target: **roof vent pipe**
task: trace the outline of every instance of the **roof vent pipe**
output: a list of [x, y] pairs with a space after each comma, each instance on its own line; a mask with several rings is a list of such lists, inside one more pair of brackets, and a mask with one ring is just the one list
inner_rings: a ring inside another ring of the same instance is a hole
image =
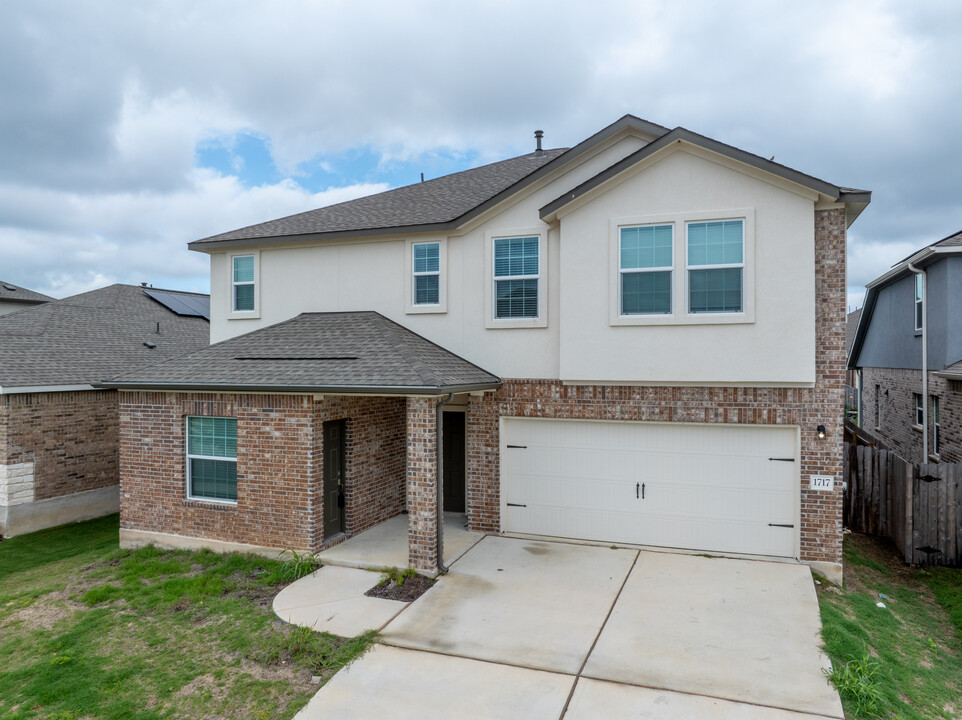
[[536, 141], [536, 147], [535, 156], [543, 156], [544, 152], [542, 148], [542, 139], [544, 134], [542, 130], [535, 130], [534, 134]]

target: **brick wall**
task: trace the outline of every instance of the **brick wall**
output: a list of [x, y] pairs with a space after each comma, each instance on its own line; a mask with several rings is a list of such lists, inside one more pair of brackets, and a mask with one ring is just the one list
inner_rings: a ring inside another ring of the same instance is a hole
[[437, 487], [437, 455], [436, 400], [429, 398], [419, 398], [409, 397], [407, 401], [407, 496], [409, 519], [409, 565], [418, 570], [433, 574], [437, 569], [437, 534], [442, 531], [438, 524]]
[[[801, 429], [800, 549], [802, 560], [841, 563], [841, 480], [845, 344], [845, 221], [843, 209], [816, 212], [816, 379], [815, 388], [741, 388], [613, 386], [566, 386], [556, 380], [507, 379], [497, 392], [471, 398], [467, 418], [467, 502], [471, 529], [496, 532], [500, 530], [499, 420], [501, 416], [668, 422], [772, 424], [798, 425]], [[809, 490], [809, 478], [813, 474], [834, 476], [837, 490], [830, 492]], [[827, 438], [819, 440], [815, 432], [818, 425], [826, 426]]]
[[43, 500], [116, 485], [119, 481], [117, 456], [118, 448], [118, 428], [117, 395], [115, 391], [78, 391], [49, 393], [29, 393], [0, 396], [0, 465], [32, 466], [33, 500]]
[[[401, 512], [404, 506], [405, 460], [404, 399], [327, 397], [317, 400], [308, 395], [210, 394], [122, 392], [120, 406], [121, 528], [270, 547], [316, 552], [323, 546], [323, 421], [347, 419], [345, 486], [346, 535], [354, 534]], [[237, 418], [237, 504], [186, 499], [185, 417], [191, 415]]]
[[[916, 426], [915, 394], [921, 394], [921, 370], [890, 368], [862, 368], [863, 393], [862, 404], [863, 416], [862, 425], [876, 435], [894, 451], [912, 463], [921, 463], [923, 438], [921, 426]], [[930, 372], [928, 381], [929, 453], [933, 450], [934, 417], [931, 396], [939, 397], [941, 442], [939, 457], [942, 462], [962, 462], [962, 393], [957, 390], [957, 384], [940, 377]], [[876, 385], [880, 388], [881, 420], [876, 415]]]

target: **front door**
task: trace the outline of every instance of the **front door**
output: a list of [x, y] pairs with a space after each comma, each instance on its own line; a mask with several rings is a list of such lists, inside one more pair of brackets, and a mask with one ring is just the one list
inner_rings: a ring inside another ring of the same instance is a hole
[[443, 412], [443, 492], [444, 498], [443, 507], [444, 511], [461, 513], [465, 512], [465, 412]]
[[345, 461], [344, 449], [345, 443], [345, 420], [327, 421], [323, 426], [324, 475], [323, 490], [324, 524], [324, 538], [344, 532], [344, 494], [343, 489]]

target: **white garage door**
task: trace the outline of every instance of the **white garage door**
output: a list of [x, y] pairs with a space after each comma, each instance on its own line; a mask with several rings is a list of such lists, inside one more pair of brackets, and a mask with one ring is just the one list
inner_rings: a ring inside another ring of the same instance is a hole
[[507, 532], [701, 550], [792, 557], [795, 553], [798, 482], [797, 430], [793, 427], [637, 423], [503, 418], [501, 435], [502, 527]]

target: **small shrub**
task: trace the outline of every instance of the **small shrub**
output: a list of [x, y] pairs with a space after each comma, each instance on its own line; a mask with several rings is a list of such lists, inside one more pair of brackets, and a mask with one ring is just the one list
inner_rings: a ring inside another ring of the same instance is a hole
[[292, 557], [282, 562], [279, 572], [279, 581], [284, 582], [297, 580], [310, 574], [316, 571], [321, 565], [317, 558], [313, 555], [309, 553], [298, 554], [296, 551], [290, 550]]
[[849, 700], [852, 704], [856, 717], [863, 718], [876, 718], [882, 714], [883, 698], [877, 677], [879, 668], [878, 664], [866, 653], [861, 658], [851, 661], [840, 667], [835, 667], [830, 671], [824, 671], [829, 680], [836, 688], [843, 699]]
[[389, 583], [393, 583], [399, 586], [403, 586], [405, 580], [417, 576], [416, 570], [410, 567], [403, 570], [395, 567], [389, 568], [381, 568], [382, 573], [379, 585], [385, 585]]

